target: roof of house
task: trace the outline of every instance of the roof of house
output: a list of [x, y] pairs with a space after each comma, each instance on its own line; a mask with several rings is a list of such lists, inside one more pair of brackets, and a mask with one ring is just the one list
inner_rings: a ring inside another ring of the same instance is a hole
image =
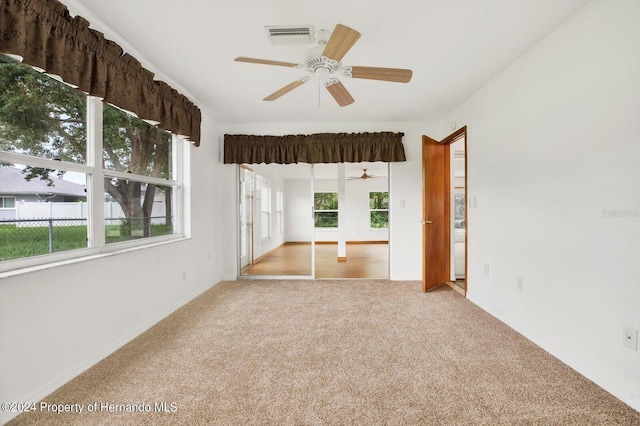
[[0, 194], [37, 194], [60, 195], [86, 197], [86, 190], [85, 186], [72, 182], [64, 180], [54, 176], [49, 176], [53, 183], [50, 187], [47, 180], [36, 178], [30, 180], [26, 180], [22, 170], [14, 167], [0, 167]]

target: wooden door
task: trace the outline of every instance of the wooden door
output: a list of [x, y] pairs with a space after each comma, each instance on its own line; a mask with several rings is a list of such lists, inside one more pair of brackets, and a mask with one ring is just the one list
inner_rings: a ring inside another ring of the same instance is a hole
[[444, 144], [423, 135], [422, 147], [423, 163], [423, 216], [422, 220], [423, 240], [423, 291], [427, 292], [439, 284], [449, 280], [450, 272], [450, 156], [449, 144]]

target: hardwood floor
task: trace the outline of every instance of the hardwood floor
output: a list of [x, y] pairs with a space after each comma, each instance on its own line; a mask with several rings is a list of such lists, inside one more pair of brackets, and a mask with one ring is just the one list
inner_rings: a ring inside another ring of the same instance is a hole
[[[348, 243], [346, 251], [347, 262], [338, 262], [337, 255], [337, 244], [316, 244], [316, 278], [364, 278], [387, 279], [389, 275], [388, 267], [389, 261], [389, 245], [377, 243], [371, 244], [362, 243], [352, 244]], [[311, 244], [284, 244], [272, 253], [262, 259], [254, 265], [250, 265], [242, 270], [242, 275], [311, 275]]]
[[311, 244], [285, 244], [270, 254], [260, 259], [257, 263], [248, 266], [242, 269], [241, 275], [311, 275]]

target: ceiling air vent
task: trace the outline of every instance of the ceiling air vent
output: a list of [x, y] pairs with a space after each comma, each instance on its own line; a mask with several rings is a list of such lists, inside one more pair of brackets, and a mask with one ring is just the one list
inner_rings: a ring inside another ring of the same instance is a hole
[[265, 27], [267, 31], [269, 39], [273, 45], [285, 45], [308, 44], [314, 44], [314, 33], [313, 26], [309, 25], [305, 26], [301, 26], [267, 26]]

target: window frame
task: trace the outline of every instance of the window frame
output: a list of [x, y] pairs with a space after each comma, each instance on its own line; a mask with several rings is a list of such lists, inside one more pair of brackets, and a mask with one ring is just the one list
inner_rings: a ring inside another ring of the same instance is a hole
[[[103, 168], [102, 164], [103, 154], [103, 101], [99, 98], [87, 95], [87, 118], [86, 164], [76, 163], [0, 150], [0, 162], [14, 163], [69, 172], [84, 173], [87, 177], [87, 247], [65, 251], [0, 261], [0, 273], [18, 273], [26, 268], [49, 267], [69, 261], [79, 261], [93, 258], [97, 255], [105, 255], [162, 244], [190, 237], [187, 205], [189, 200], [185, 183], [185, 172], [189, 165], [191, 144], [184, 137], [172, 134], [172, 180], [116, 171]], [[106, 244], [104, 201], [105, 188], [104, 177], [121, 178], [175, 188], [172, 192], [175, 214], [173, 225], [173, 233]]]
[[385, 228], [376, 228], [372, 226], [372, 213], [380, 211], [383, 212], [387, 212], [387, 225], [389, 222], [389, 208], [383, 209], [371, 209], [371, 194], [376, 193], [387, 193], [387, 200], [389, 200], [389, 191], [369, 191], [369, 195], [368, 199], [369, 205], [369, 231], [389, 231], [389, 225]]
[[276, 234], [279, 235], [284, 233], [284, 192], [281, 190], [276, 190], [276, 223], [277, 225], [276, 230]]
[[[14, 196], [0, 196], [1, 203], [0, 204], [0, 210], [14, 210], [16, 209], [15, 204], [16, 206], [16, 197]], [[5, 204], [6, 199], [13, 199], [13, 207], [6, 207]]]
[[[267, 179], [259, 175], [256, 181], [256, 193], [260, 202], [259, 201], [260, 223], [260, 242], [262, 243], [268, 241], [272, 238], [272, 199], [271, 201], [272, 193], [272, 189]], [[266, 220], [262, 219], [266, 216]]]
[[[339, 196], [338, 191], [328, 191], [322, 190], [324, 191], [315, 191], [314, 194], [313, 206], [314, 206], [313, 212], [314, 216], [314, 231], [336, 231], [339, 227], [339, 219], [340, 221], [339, 213], [339, 209], [315, 209], [315, 194], [326, 193], [335, 194], [337, 201]], [[336, 227], [319, 227], [315, 226], [316, 218], [316, 213], [334, 213], [338, 214]]]

